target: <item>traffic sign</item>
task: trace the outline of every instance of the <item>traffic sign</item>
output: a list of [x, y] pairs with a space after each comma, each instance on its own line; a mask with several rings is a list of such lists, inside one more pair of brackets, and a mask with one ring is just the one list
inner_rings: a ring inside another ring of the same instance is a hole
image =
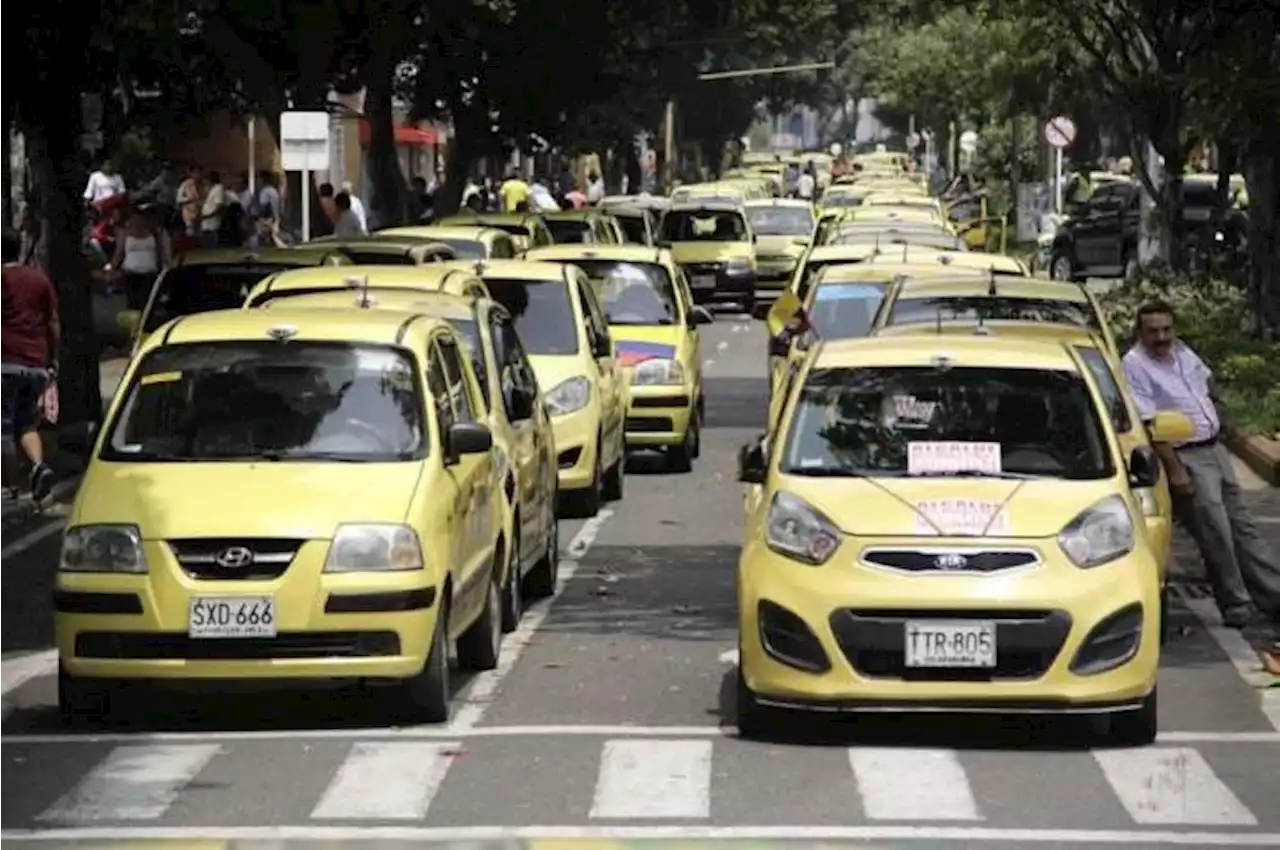
[[316, 171], [329, 169], [330, 151], [329, 113], [322, 111], [289, 111], [281, 114], [280, 123], [281, 129], [280, 144], [282, 159], [282, 166], [285, 171]]
[[1069, 145], [1076, 139], [1077, 129], [1074, 123], [1069, 117], [1059, 116], [1049, 120], [1044, 127], [1044, 137], [1050, 146], [1061, 150]]
[[972, 153], [976, 151], [978, 144], [978, 136], [976, 132], [972, 131], [965, 131], [960, 135], [959, 144], [961, 150], [967, 153]]
[[921, 140], [919, 134], [915, 132], [911, 132], [906, 137], [905, 141], [906, 145], [909, 150], [915, 150], [919, 145]]

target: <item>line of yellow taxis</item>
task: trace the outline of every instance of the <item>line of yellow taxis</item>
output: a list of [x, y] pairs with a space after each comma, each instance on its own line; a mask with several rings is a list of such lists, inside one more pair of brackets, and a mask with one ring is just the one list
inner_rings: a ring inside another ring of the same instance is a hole
[[1151, 443], [1186, 441], [1194, 431], [1185, 416], [1169, 411], [1142, 422], [1120, 369], [1118, 348], [1097, 302], [1084, 286], [1037, 280], [1016, 259], [969, 250], [937, 204], [898, 175], [872, 168], [831, 185], [818, 204], [856, 196], [844, 212], [820, 214], [814, 237], [769, 316], [771, 394], [766, 431], [739, 451], [739, 479], [745, 486], [745, 533], [739, 568], [739, 653], [736, 724], [744, 736], [771, 737], [797, 712], [967, 712], [1088, 716], [1093, 730], [1122, 745], [1150, 744], [1157, 734], [1157, 670], [1166, 612], [1171, 505], [1167, 485]]
[[605, 502], [622, 498], [628, 454], [657, 448], [674, 471], [688, 471], [699, 454], [704, 401], [698, 331], [714, 318], [695, 302], [683, 271], [666, 248], [621, 242], [610, 217], [581, 216], [583, 240], [552, 245], [526, 217], [485, 217], [482, 224], [440, 226], [261, 251], [193, 252], [159, 278], [143, 313], [130, 319], [136, 338], [133, 357], [89, 450], [87, 469], [69, 517], [54, 594], [61, 712], [70, 720], [95, 722], [129, 712], [156, 687], [207, 689], [356, 680], [390, 693], [389, 704], [406, 719], [438, 723], [449, 717], [451, 655], [464, 670], [495, 668], [504, 634], [517, 628], [527, 598], [555, 593], [559, 516], [592, 517]]

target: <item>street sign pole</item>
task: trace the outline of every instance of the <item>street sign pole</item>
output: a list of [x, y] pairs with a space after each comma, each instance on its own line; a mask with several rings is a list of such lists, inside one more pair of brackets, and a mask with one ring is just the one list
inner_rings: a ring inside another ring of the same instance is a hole
[[312, 171], [328, 169], [330, 155], [330, 115], [324, 111], [290, 111], [281, 114], [281, 144], [282, 164], [285, 171], [301, 171], [301, 202], [302, 236], [304, 242], [310, 241], [310, 206], [311, 176]]
[[1055, 212], [1061, 213], [1064, 205], [1064, 175], [1063, 150], [1075, 140], [1077, 130], [1072, 120], [1065, 116], [1058, 116], [1049, 120], [1045, 125], [1043, 131], [1044, 139], [1055, 149], [1053, 182], [1054, 192], [1054, 204]]

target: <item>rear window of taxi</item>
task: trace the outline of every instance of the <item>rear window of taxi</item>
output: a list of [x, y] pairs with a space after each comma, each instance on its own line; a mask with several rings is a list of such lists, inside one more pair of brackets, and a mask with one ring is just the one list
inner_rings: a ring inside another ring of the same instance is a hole
[[1054, 299], [975, 296], [953, 297], [901, 298], [895, 299], [885, 324], [896, 325], [947, 322], [1009, 321], [1061, 325], [1080, 328], [1093, 333], [1101, 333], [1103, 329], [1098, 316], [1089, 303]]
[[162, 274], [143, 332], [151, 333], [174, 318], [205, 312], [240, 308], [255, 285], [270, 275], [298, 267], [293, 265], [263, 263], [242, 265], [197, 265], [173, 268]]

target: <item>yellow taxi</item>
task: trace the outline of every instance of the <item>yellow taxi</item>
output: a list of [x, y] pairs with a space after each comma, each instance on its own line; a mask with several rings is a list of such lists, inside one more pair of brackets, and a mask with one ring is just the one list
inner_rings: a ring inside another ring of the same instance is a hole
[[555, 246], [530, 252], [527, 259], [572, 264], [586, 274], [600, 298], [630, 390], [626, 422], [626, 440], [629, 449], [662, 449], [670, 466], [678, 471], [689, 471], [700, 452], [704, 406], [699, 326], [715, 321], [705, 308], [694, 305], [688, 282], [669, 251], [629, 246]]
[[730, 301], [740, 303], [745, 312], [752, 313], [755, 308], [755, 288], [757, 276], [756, 235], [751, 228], [741, 204], [711, 203], [673, 204], [663, 215], [659, 224], [658, 245], [669, 250], [688, 278], [696, 304]]
[[775, 301], [786, 287], [808, 245], [816, 224], [814, 209], [808, 201], [795, 199], [771, 199], [746, 202], [743, 208], [756, 239], [757, 277], [755, 286], [757, 303]]
[[473, 223], [459, 226], [419, 225], [396, 227], [378, 231], [369, 236], [373, 239], [401, 240], [408, 238], [427, 240], [443, 244], [453, 249], [457, 259], [513, 259], [524, 249], [518, 248], [514, 238], [504, 230], [495, 227], [478, 226]]
[[619, 244], [626, 241], [620, 227], [612, 215], [593, 209], [582, 209], [543, 213], [542, 217], [553, 239], [555, 244], [571, 244], [575, 243], [598, 244]]
[[914, 223], [893, 223], [889, 224], [852, 220], [837, 224], [825, 232], [822, 244], [839, 245], [869, 244], [888, 249], [895, 245], [903, 245], [952, 251], [969, 251], [969, 245], [949, 228], [941, 225]]
[[[1148, 745], [1156, 736], [1161, 587], [1159, 565], [1146, 537], [1135, 486], [1152, 486], [1160, 463], [1148, 447], [1125, 454], [1092, 371], [1069, 346], [1045, 341], [917, 335], [817, 343], [790, 388], [774, 433], [741, 448], [739, 478], [747, 486], [744, 542], [738, 573], [739, 633], [738, 730], [747, 737], [768, 735], [779, 708], [823, 710], [985, 710], [1002, 713], [1086, 713], [1107, 715], [1110, 739], [1122, 745]], [[1179, 413], [1161, 413], [1153, 423], [1153, 439], [1177, 442], [1192, 433], [1191, 422]]]
[[447, 321], [463, 343], [479, 384], [481, 399], [476, 418], [492, 432], [507, 521], [504, 532], [510, 563], [503, 577], [502, 614], [504, 632], [515, 630], [522, 615], [526, 591], [537, 598], [554, 592], [558, 566], [558, 523], [555, 511], [557, 484], [555, 444], [549, 414], [541, 401], [536, 377], [507, 311], [489, 298], [407, 290], [364, 291], [303, 294], [266, 303], [266, 309], [324, 308], [373, 309], [424, 315]]
[[922, 195], [917, 192], [906, 193], [898, 192], [877, 191], [866, 196], [863, 200], [862, 206], [865, 213], [877, 208], [903, 208], [930, 213], [934, 217], [941, 221], [945, 218], [943, 207], [938, 199]]
[[835, 183], [823, 191], [818, 203], [819, 209], [824, 213], [860, 207], [865, 197], [873, 192], [871, 188], [860, 184], [852, 184]]
[[487, 297], [489, 293], [483, 281], [468, 264], [453, 261], [423, 266], [350, 266], [339, 269], [301, 269], [278, 273], [263, 280], [251, 290], [243, 302], [244, 308], [256, 308], [274, 300], [322, 292], [399, 290], [418, 291], [433, 291], [476, 297]]
[[616, 204], [608, 207], [601, 206], [614, 220], [622, 234], [621, 243], [651, 246], [656, 243], [657, 220], [653, 210], [640, 205], [626, 205]]
[[747, 199], [741, 186], [716, 182], [689, 185], [680, 187], [672, 191], [670, 196], [671, 204], [683, 206], [705, 204], [717, 205], [740, 206]]
[[148, 335], [174, 318], [215, 310], [232, 309], [242, 304], [249, 291], [261, 280], [283, 270], [317, 267], [345, 266], [351, 264], [350, 256], [337, 247], [323, 245], [287, 248], [271, 247], [251, 250], [226, 248], [193, 250], [180, 255], [156, 280], [141, 314], [125, 314], [123, 321], [128, 325], [135, 355]]
[[435, 224], [442, 227], [474, 225], [501, 230], [507, 233], [511, 238], [518, 255], [532, 248], [553, 244], [554, 239], [542, 217], [534, 213], [479, 213], [463, 210], [457, 214], [439, 219]]
[[150, 337], [128, 369], [94, 447], [68, 521], [55, 583], [59, 708], [71, 719], [95, 719], [109, 713], [122, 685], [189, 680], [357, 680], [393, 683], [407, 718], [444, 722], [450, 710], [450, 648], [465, 669], [493, 669], [501, 647], [500, 590], [506, 563], [501, 488], [489, 430], [478, 419], [480, 393], [464, 348], [447, 321], [348, 308], [336, 310], [241, 310], [212, 312], [171, 321]]
[[860, 206], [852, 214], [852, 220], [862, 222], [876, 222], [888, 224], [896, 223], [947, 224], [946, 220], [928, 209], [897, 206], [882, 206], [876, 207]]
[[583, 271], [566, 264], [518, 260], [486, 262], [479, 271], [492, 297], [509, 312], [522, 345], [536, 373], [542, 396], [551, 414], [557, 452], [559, 501], [569, 516], [592, 517], [603, 502], [623, 498], [626, 449], [625, 420], [629, 402], [628, 381], [596, 289]]
[[332, 247], [341, 251], [355, 265], [421, 265], [458, 259], [457, 251], [445, 243], [418, 239], [365, 236], [351, 239], [337, 239], [333, 237], [324, 237], [310, 241], [304, 245], [327, 248]]

